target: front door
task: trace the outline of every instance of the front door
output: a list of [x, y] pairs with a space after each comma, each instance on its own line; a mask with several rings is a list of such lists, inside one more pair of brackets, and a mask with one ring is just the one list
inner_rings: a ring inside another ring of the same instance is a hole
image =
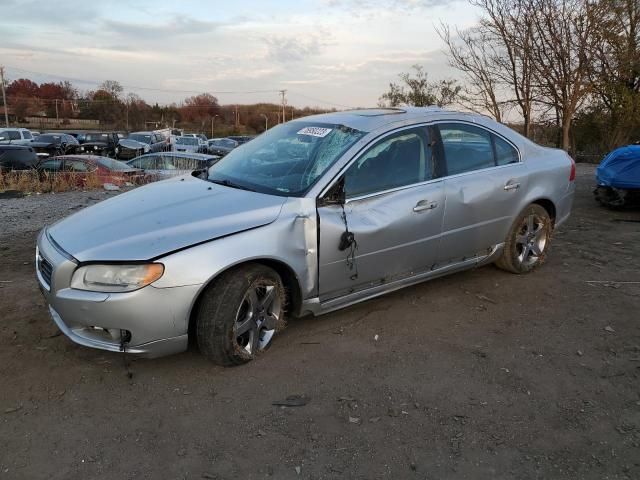
[[444, 196], [443, 181], [437, 177], [434, 159], [425, 127], [414, 127], [392, 133], [379, 140], [353, 161], [343, 175], [347, 200], [345, 205], [326, 205], [318, 208], [320, 224], [319, 271], [319, 297], [323, 301], [413, 275], [431, 268], [437, 258], [443, 216]]

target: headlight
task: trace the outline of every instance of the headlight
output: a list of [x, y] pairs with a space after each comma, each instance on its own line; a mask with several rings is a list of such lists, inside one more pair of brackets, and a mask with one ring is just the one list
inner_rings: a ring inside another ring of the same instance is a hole
[[80, 147], [80, 151], [84, 151], [85, 150], [84, 147]]
[[149, 152], [150, 148], [148, 145], [145, 145], [144, 147], [144, 151], [147, 152]]
[[164, 274], [164, 266], [159, 263], [149, 263], [151, 264], [129, 265], [116, 265], [100, 264], [84, 266], [79, 268], [74, 272], [71, 283], [71, 288], [82, 290], [102, 292], [130, 292], [144, 287], [158, 280]]
[[120, 149], [120, 147], [116, 147], [115, 150], [116, 153], [119, 153]]
[[94, 150], [98, 150], [98, 147], [96, 146], [93, 147]]

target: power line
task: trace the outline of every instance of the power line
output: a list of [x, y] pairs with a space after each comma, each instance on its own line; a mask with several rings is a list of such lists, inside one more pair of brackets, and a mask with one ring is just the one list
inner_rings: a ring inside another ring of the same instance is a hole
[[[122, 87], [133, 90], [153, 91], [167, 93], [198, 94], [206, 93], [215, 94], [247, 94], [270, 93], [279, 93], [280, 91], [276, 89], [272, 90], [248, 90], [244, 91], [240, 90], [236, 91], [205, 91], [170, 89], [155, 88], [121, 84]], [[33, 71], [11, 66], [7, 66], [9, 69], [24, 73], [49, 77], [80, 83], [100, 85], [104, 82], [93, 80], [81, 79], [53, 74]]]

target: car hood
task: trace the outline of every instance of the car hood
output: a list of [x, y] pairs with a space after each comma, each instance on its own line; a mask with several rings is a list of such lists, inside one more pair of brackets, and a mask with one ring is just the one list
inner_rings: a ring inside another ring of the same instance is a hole
[[148, 144], [134, 140], [128, 139], [122, 139], [119, 141], [119, 145], [130, 149], [139, 149], [150, 146]]
[[48, 234], [61, 248], [81, 262], [94, 261], [136, 261], [153, 259], [170, 252], [273, 222], [277, 217], [286, 198], [231, 188], [215, 184], [190, 176], [185, 176], [154, 183], [117, 196], [80, 211], [56, 223], [48, 229]]

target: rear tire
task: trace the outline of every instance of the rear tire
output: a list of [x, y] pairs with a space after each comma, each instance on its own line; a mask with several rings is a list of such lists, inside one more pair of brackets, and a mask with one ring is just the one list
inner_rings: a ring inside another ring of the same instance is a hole
[[501, 256], [495, 263], [499, 268], [517, 274], [529, 273], [539, 267], [545, 262], [552, 231], [552, 221], [548, 213], [541, 205], [531, 204], [520, 214], [513, 224], [506, 239], [504, 249]]
[[269, 348], [275, 333], [284, 327], [285, 293], [282, 282], [278, 274], [270, 268], [260, 264], [247, 264], [224, 273], [211, 284], [204, 293], [197, 312], [196, 325], [197, 343], [202, 353], [216, 364], [227, 366], [244, 364], [252, 360], [260, 353]]

